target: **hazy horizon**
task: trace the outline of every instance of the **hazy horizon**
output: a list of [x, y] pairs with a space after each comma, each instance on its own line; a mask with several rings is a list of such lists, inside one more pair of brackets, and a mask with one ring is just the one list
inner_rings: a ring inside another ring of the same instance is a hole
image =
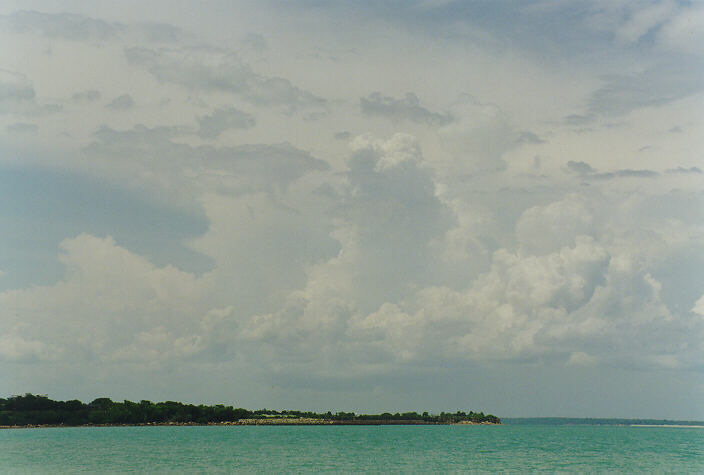
[[681, 1], [472, 1], [434, 0], [336, 1], [62, 1], [8, 0], [0, 9], [0, 397], [30, 392], [57, 399], [170, 400], [261, 408], [369, 412], [474, 410], [506, 417], [584, 417], [704, 420], [704, 3]]

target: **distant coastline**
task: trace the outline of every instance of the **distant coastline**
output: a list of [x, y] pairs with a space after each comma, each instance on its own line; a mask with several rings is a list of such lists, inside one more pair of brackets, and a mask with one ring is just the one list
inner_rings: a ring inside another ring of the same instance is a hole
[[438, 414], [410, 412], [399, 413], [357, 414], [353, 412], [319, 413], [308, 411], [259, 409], [255, 411], [223, 405], [196, 405], [170, 401], [154, 403], [146, 400], [135, 402], [130, 401], [116, 402], [108, 398], [98, 398], [87, 404], [78, 400], [54, 401], [44, 395], [24, 394], [0, 400], [0, 428], [101, 427], [146, 426], [244, 426], [337, 425], [448, 425], [453, 424], [476, 425], [500, 425], [502, 420], [491, 414], [470, 411], [442, 412]]
[[686, 420], [655, 419], [633, 418], [581, 418], [559, 417], [526, 417], [524, 418], [504, 418], [503, 422], [508, 425], [593, 425], [646, 427], [704, 427], [704, 421]]

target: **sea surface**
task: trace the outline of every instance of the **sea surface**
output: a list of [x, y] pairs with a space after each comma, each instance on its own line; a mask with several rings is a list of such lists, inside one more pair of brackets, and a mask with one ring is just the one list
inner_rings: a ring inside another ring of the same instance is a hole
[[437, 426], [236, 426], [56, 428], [0, 430], [0, 473], [150, 472], [190, 473], [312, 471], [357, 472], [462, 472], [466, 471], [539, 472], [641, 472], [704, 473], [704, 428], [676, 427], [580, 426], [496, 426], [441, 425]]

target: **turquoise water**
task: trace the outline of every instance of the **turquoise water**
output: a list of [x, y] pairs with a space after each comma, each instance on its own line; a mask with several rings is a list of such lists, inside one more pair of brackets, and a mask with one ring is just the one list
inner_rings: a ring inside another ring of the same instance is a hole
[[340, 471], [347, 472], [370, 471], [435, 472], [439, 471], [570, 472], [655, 472], [704, 473], [704, 428], [649, 428], [602, 426], [506, 426], [309, 426], [277, 427], [247, 426], [68, 428], [0, 430], [0, 472], [205, 472]]

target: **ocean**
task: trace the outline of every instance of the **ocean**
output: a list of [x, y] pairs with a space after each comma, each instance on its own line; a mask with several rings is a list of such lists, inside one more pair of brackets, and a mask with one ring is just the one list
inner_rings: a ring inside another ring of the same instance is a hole
[[498, 426], [455, 425], [428, 425], [422, 426], [234, 426], [49, 428], [0, 430], [0, 473], [76, 473], [165, 472], [189, 473], [326, 471], [343, 472], [557, 472], [639, 472], [704, 473], [704, 428], [668, 427], [507, 425]]

